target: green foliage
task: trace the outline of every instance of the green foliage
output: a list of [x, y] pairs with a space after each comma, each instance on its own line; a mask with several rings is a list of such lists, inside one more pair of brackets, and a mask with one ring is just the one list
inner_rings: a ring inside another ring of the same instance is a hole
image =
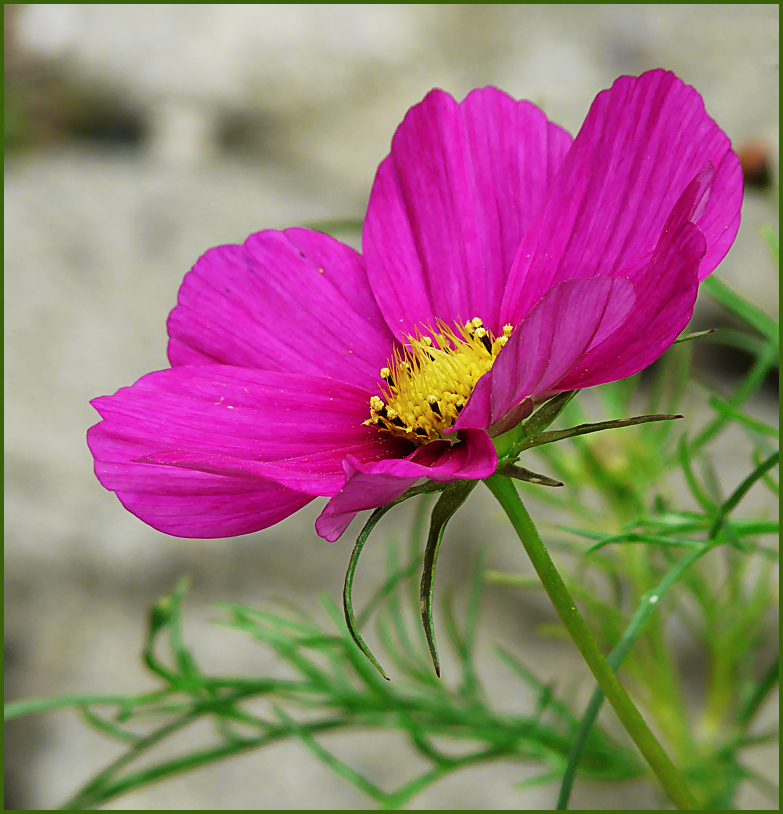
[[[485, 696], [474, 655], [483, 569], [478, 569], [466, 610], [456, 614], [450, 602], [445, 605], [448, 642], [458, 659], [460, 680], [454, 688], [433, 676], [426, 645], [410, 633], [417, 624], [415, 581], [418, 561], [398, 565], [396, 547], [391, 546], [387, 578], [360, 617], [366, 622], [373, 613], [378, 636], [395, 671], [395, 682], [384, 681], [353, 641], [337, 608], [329, 598], [323, 599], [323, 618], [224, 603], [222, 624], [243, 632], [275, 653], [289, 678], [245, 678], [209, 675], [202, 671], [184, 640], [181, 616], [186, 587], [184, 582], [153, 607], [143, 659], [159, 686], [144, 694], [132, 696], [76, 696], [7, 705], [6, 719], [70, 706], [79, 711], [90, 726], [127, 747], [125, 751], [63, 805], [66, 810], [98, 807], [133, 789], [286, 739], [297, 739], [329, 767], [371, 797], [382, 808], [398, 808], [434, 782], [466, 766], [506, 758], [543, 765], [542, 782], [561, 774], [578, 719], [510, 653], [499, 651], [500, 658], [539, 698], [534, 710], [514, 715], [494, 710]], [[332, 754], [318, 738], [326, 733], [399, 729], [428, 765], [417, 777], [396, 789], [386, 791]], [[587, 740], [583, 760], [584, 771], [595, 780], [616, 781], [638, 777], [643, 769], [630, 750], [598, 726]], [[214, 723], [214, 742], [198, 744], [175, 757], [145, 766], [145, 754], [160, 742], [206, 718]]]

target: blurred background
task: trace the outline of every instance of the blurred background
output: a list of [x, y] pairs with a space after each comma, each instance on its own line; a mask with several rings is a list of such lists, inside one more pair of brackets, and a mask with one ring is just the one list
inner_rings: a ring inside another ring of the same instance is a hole
[[[487, 4], [241, 5], [5, 4], [5, 648], [7, 700], [77, 692], [129, 692], [149, 687], [140, 663], [147, 608], [185, 572], [192, 577], [186, 630], [198, 655], [215, 670], [263, 673], [264, 654], [212, 626], [214, 601], [258, 603], [265, 595], [281, 595], [313, 608], [319, 592], [338, 597], [357, 524], [335, 545], [326, 544], [312, 530], [319, 504], [264, 532], [232, 540], [191, 541], [165, 537], [131, 516], [94, 478], [84, 432], [98, 418], [87, 402], [167, 365], [165, 323], [184, 273], [209, 246], [243, 241], [250, 232], [363, 214], [372, 179], [406, 110], [437, 85], [460, 99], [473, 87], [491, 84], [541, 105], [551, 118], [576, 134], [594, 96], [620, 75], [664, 66], [695, 86], [742, 156], [748, 184], [740, 236], [716, 275], [777, 318], [777, 282], [758, 228], [777, 219], [778, 127], [778, 8], [777, 4], [563, 5]], [[131, 809], [364, 808], [370, 803], [294, 742], [126, 796], [110, 807]], [[106, 763], [112, 748], [68, 712], [15, 722], [6, 739], [6, 808], [46, 810], [62, 802]], [[483, 548], [492, 568], [523, 569], [522, 552], [510, 537], [496, 508], [477, 490], [444, 544], [437, 581], [459, 587], [468, 577], [460, 566]], [[456, 775], [417, 797], [415, 808], [549, 808], [552, 787], [518, 792], [519, 769], [501, 766]], [[488, 603], [484, 636], [505, 638], [538, 665], [545, 680], [580, 667], [572, 647], [535, 637], [536, 626], [555, 618], [545, 601], [517, 599], [512, 616]], [[406, 747], [367, 739], [346, 749], [380, 782], [406, 774]], [[712, 345], [697, 350], [699, 376], [728, 384], [748, 360]], [[647, 790], [619, 788], [600, 798], [602, 807], [655, 808]], [[701, 300], [694, 327], [719, 327], [727, 317]], [[386, 535], [404, 535], [410, 515], [402, 507], [383, 528]], [[754, 407], [769, 421], [776, 412], [774, 383]], [[573, 808], [593, 808], [595, 790], [577, 787]], [[364, 575], [369, 583], [384, 553], [367, 551]], [[500, 697], [512, 690], [498, 675], [489, 682]]]

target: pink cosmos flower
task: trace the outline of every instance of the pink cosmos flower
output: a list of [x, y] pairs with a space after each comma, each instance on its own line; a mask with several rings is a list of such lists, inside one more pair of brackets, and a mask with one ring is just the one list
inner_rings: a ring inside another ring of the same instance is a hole
[[186, 276], [168, 321], [170, 369], [150, 373], [128, 388], [92, 402], [103, 420], [87, 432], [98, 478], [132, 513], [159, 530], [184, 537], [226, 537], [255, 531], [276, 524], [320, 495], [330, 498], [315, 526], [322, 538], [337, 540], [357, 512], [394, 501], [421, 477], [441, 483], [490, 477], [498, 464], [492, 437], [513, 427], [539, 403], [559, 392], [592, 386], [634, 374], [661, 356], [690, 321], [700, 280], [713, 271], [730, 247], [738, 229], [742, 196], [741, 167], [726, 135], [706, 113], [700, 95], [672, 74], [658, 69], [638, 77], [622, 77], [597, 96], [576, 139], [548, 120], [540, 109], [491, 87], [472, 91], [461, 103], [437, 89], [407, 113], [376, 176], [363, 229], [363, 256], [329, 236], [301, 228], [255, 233], [242, 245], [209, 249]]

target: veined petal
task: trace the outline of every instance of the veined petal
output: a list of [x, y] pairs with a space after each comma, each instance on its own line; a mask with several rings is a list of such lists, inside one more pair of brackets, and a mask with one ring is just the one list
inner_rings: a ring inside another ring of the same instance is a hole
[[[117, 496], [125, 508], [140, 519], [157, 530], [177, 537], [202, 538], [233, 537], [258, 531], [276, 524], [311, 502], [313, 497], [290, 490], [270, 481], [238, 482], [229, 478], [195, 472], [183, 472], [180, 476], [167, 473], [166, 480], [170, 491], [151, 493], [118, 491]], [[96, 475], [102, 476], [96, 464]]]
[[248, 368], [334, 377], [363, 387], [374, 384], [389, 355], [392, 339], [370, 290], [361, 255], [329, 236], [302, 229], [263, 231], [250, 236], [243, 246], [222, 246], [207, 251], [185, 277], [178, 295], [178, 303], [169, 316], [169, 360], [173, 366], [217, 363]]
[[506, 288], [501, 313], [503, 320], [516, 324], [553, 284], [566, 279], [604, 275], [619, 276], [651, 254], [674, 207], [688, 184], [711, 164], [716, 173], [693, 219], [705, 234], [707, 249], [698, 271], [700, 280], [712, 271], [728, 250], [738, 229], [742, 196], [742, 178], [738, 160], [726, 135], [706, 113], [701, 95], [670, 73], [658, 69], [636, 77], [620, 77], [609, 90], [598, 94], [554, 181], [548, 198], [522, 241]]
[[369, 394], [358, 388], [330, 379], [298, 376], [215, 365], [198, 365], [161, 371], [144, 376], [133, 386], [92, 402], [104, 420], [90, 430], [88, 440], [96, 462], [96, 473], [105, 487], [118, 493], [170, 494], [175, 485], [192, 472], [196, 482], [216, 485], [227, 491], [268, 480], [308, 495], [331, 495], [340, 489], [344, 481], [342, 462], [347, 453], [364, 462], [409, 454], [412, 444], [385, 436], [362, 424], [369, 414]]
[[364, 258], [355, 250], [330, 236], [309, 229], [299, 228], [290, 228], [282, 231], [287, 240], [322, 270], [322, 275], [346, 301], [351, 308], [385, 338], [389, 337], [388, 329], [368, 281]]
[[461, 442], [453, 446], [445, 441], [435, 441], [420, 448], [405, 459], [379, 461], [372, 463], [363, 463], [353, 456], [348, 456], [344, 463], [346, 479], [345, 485], [329, 502], [315, 523], [319, 535], [333, 543], [339, 538], [358, 512], [387, 504], [398, 498], [422, 477], [438, 482], [449, 482], [461, 479], [480, 479], [488, 477], [494, 472], [497, 464], [496, 451], [489, 436], [481, 430], [467, 430], [460, 434]]
[[472, 91], [460, 105], [446, 92], [436, 89], [409, 111], [393, 138], [391, 152], [380, 166], [371, 193], [362, 237], [370, 282], [387, 323], [398, 338], [438, 319], [461, 322], [477, 316], [496, 334], [502, 326], [497, 317], [506, 279], [520, 241], [546, 194], [572, 138], [529, 102], [519, 101], [492, 87]]
[[703, 185], [708, 179], [696, 178], [688, 187], [672, 213], [658, 245], [649, 261], [626, 272], [636, 292], [635, 304], [620, 326], [600, 343], [595, 343], [570, 373], [555, 385], [557, 390], [567, 390], [591, 386], [633, 375], [649, 365], [668, 349], [690, 320], [697, 295], [699, 264], [707, 248], [704, 234], [689, 220], [694, 206], [700, 200]]
[[498, 356], [491, 370], [480, 379], [455, 425], [456, 431], [468, 427], [487, 429], [495, 425], [523, 401], [549, 389], [575, 367], [590, 349], [614, 333], [632, 310], [635, 299], [633, 284], [629, 280], [606, 277], [596, 277], [589, 279], [563, 281], [548, 292], [516, 328]]

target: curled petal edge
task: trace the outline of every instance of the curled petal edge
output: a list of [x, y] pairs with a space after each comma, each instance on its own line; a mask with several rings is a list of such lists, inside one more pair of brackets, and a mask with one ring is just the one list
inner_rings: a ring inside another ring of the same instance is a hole
[[362, 463], [349, 454], [343, 462], [346, 479], [345, 485], [329, 502], [316, 522], [316, 532], [325, 539], [333, 543], [340, 537], [358, 512], [384, 505], [398, 498], [423, 477], [439, 483], [446, 483], [462, 479], [478, 480], [491, 476], [497, 467], [497, 454], [489, 435], [482, 430], [469, 429], [459, 434], [460, 441], [453, 445], [446, 441], [436, 441], [421, 447], [404, 459], [390, 459], [369, 463]]

